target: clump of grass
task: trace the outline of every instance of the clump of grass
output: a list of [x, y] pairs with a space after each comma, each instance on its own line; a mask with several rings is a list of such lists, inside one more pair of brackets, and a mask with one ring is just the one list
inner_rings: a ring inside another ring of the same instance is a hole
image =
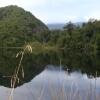
[[28, 44], [24, 46], [23, 50], [19, 51], [16, 55], [16, 58], [20, 57], [20, 60], [18, 66], [16, 67], [14, 72], [11, 78], [11, 89], [12, 87], [9, 98], [8, 100], [14, 100], [12, 99], [14, 90], [16, 83], [19, 83], [19, 79], [20, 79], [18, 76], [20, 69], [22, 73], [22, 77], [24, 78], [24, 71], [22, 65], [22, 61], [26, 52], [32, 53], [32, 48], [30, 44]]
[[[96, 90], [96, 83], [94, 83], [96, 80], [96, 78], [88, 79], [88, 83], [87, 84], [83, 84], [82, 82], [82, 86], [83, 86], [85, 87], [80, 87], [81, 83], [81, 82], [78, 82], [74, 80], [69, 81], [71, 80], [67, 79], [68, 75], [68, 72], [67, 75], [65, 73], [66, 77], [65, 76], [64, 80], [60, 81], [59, 77], [57, 77], [57, 80], [61, 82], [59, 83], [55, 83], [56, 82], [49, 78], [47, 78], [49, 79], [45, 81], [47, 81], [46, 84], [40, 84], [41, 88], [43, 86], [42, 90], [38, 90], [38, 94], [40, 95], [36, 96], [35, 100], [96, 100], [100, 100], [100, 92], [97, 93]], [[67, 84], [71, 84], [69, 85], [67, 87]], [[46, 86], [45, 90], [44, 87], [44, 86]], [[45, 94], [47, 95], [45, 98]], [[58, 86], [57, 84], [58, 84], [60, 85]], [[83, 81], [85, 81], [84, 79]], [[39, 99], [38, 98], [39, 96]]]

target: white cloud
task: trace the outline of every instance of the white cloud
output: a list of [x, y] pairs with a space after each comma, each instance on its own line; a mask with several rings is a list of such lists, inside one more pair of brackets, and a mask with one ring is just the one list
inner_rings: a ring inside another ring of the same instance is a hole
[[99, 8], [100, 10], [100, 1], [98, 0], [0, 0], [0, 7], [10, 5], [17, 5], [31, 12], [37, 17], [41, 20], [46, 23], [51, 22], [66, 22], [70, 20], [76, 22], [74, 21], [88, 20], [90, 18], [95, 18], [100, 19]]
[[100, 20], [100, 14], [98, 10], [91, 12], [88, 14], [86, 14], [88, 15], [84, 17], [87, 22], [90, 18], [91, 18]]

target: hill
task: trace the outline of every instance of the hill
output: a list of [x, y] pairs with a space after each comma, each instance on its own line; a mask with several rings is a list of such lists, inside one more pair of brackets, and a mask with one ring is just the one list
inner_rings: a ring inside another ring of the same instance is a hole
[[17, 6], [9, 5], [11, 6], [8, 6], [0, 8], [0, 40], [3, 40], [1, 39], [6, 40], [4, 39], [9, 40], [10, 38], [10, 42], [12, 39], [12, 41], [20, 39], [21, 40], [26, 41], [30, 41], [30, 40], [32, 37], [33, 33], [34, 33], [46, 30], [48, 29], [44, 23], [43, 23], [33, 15], [30, 12], [26, 11], [23, 9]]
[[[51, 24], [47, 24], [48, 28], [51, 30], [63, 30], [63, 29], [66, 24], [64, 23], [49, 23]], [[75, 22], [77, 23], [72, 23], [77, 26], [82, 26], [82, 23], [84, 22]]]
[[[16, 58], [16, 54], [23, 49], [18, 47], [23, 47], [23, 46], [25, 43], [34, 41], [34, 35], [44, 31], [48, 30], [47, 26], [38, 19], [33, 15], [29, 12], [17, 6], [11, 6], [13, 5], [9, 6], [8, 6], [0, 8], [0, 85], [9, 86], [10, 86], [11, 82], [11, 78], [6, 77], [7, 76], [12, 76], [17, 65], [18, 65], [20, 58]], [[37, 74], [32, 72], [35, 71], [35, 68], [32, 67], [33, 62], [32, 57], [28, 54], [26, 58], [24, 59], [23, 64], [25, 73], [25, 77], [22, 82], [19, 83], [22, 84], [25, 82], [29, 81], [33, 78], [34, 74]], [[5, 77], [3, 77], [4, 75]]]
[[47, 25], [50, 30], [54, 30], [57, 29], [62, 30], [65, 24], [63, 23], [56, 23], [58, 24], [54, 23], [50, 23], [52, 24], [47, 24]]

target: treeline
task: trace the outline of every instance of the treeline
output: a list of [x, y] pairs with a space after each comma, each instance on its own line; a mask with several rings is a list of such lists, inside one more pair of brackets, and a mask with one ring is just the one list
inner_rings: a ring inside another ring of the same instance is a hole
[[38, 47], [42, 45], [51, 46], [61, 49], [68, 50], [84, 52], [88, 54], [89, 53], [96, 54], [94, 53], [99, 53], [100, 45], [99, 47], [100, 41], [100, 22], [99, 20], [91, 19], [86, 23], [83, 23], [79, 25], [77, 25], [71, 22], [66, 23], [66, 24], [63, 29], [64, 30], [49, 30], [46, 25], [36, 18], [29, 12], [19, 7], [15, 6], [8, 6], [6, 7], [0, 8], [0, 46], [3, 47], [15, 46], [16, 47], [22, 46], [26, 43], [32, 43]]
[[[87, 63], [89, 65], [88, 70], [92, 66], [94, 71], [94, 67], [100, 70], [99, 66], [100, 66], [99, 60], [100, 56], [96, 57], [96, 56], [100, 54], [100, 21], [98, 20], [90, 19], [87, 23], [83, 23], [80, 25], [75, 25], [74, 23], [70, 22], [69, 22], [64, 26], [63, 30], [49, 30], [46, 25], [36, 18], [29, 12], [28, 12], [23, 9], [16, 6], [6, 6], [8, 7], [0, 8], [0, 84], [10, 85], [10, 79], [6, 78], [2, 78], [2, 76], [11, 76], [13, 73], [20, 60], [20, 57], [16, 59], [16, 54], [21, 50], [22, 50], [26, 43], [32, 45], [33, 51], [34, 49], [33, 54], [25, 54], [24, 59], [22, 64], [24, 68], [25, 73], [25, 77], [21, 82], [21, 84], [30, 80], [37, 74], [43, 70], [45, 66], [43, 65], [51, 64], [51, 62], [57, 62], [59, 65], [59, 59], [62, 59], [62, 63], [71, 67], [72, 69], [72, 66], [84, 68], [84, 66], [87, 67]], [[37, 52], [39, 52], [39, 56], [37, 58]], [[56, 54], [54, 53], [55, 49], [57, 50]], [[41, 63], [44, 61], [45, 64]], [[51, 53], [50, 49], [51, 50], [53, 51]]]
[[47, 44], [51, 46], [57, 46], [59, 48], [66, 50], [73, 50], [73, 52], [76, 50], [87, 53], [93, 53], [91, 54], [99, 53], [100, 47], [100, 21], [94, 19], [90, 19], [87, 23], [83, 23], [80, 25], [76, 25], [70, 22], [69, 22], [64, 26], [63, 30], [50, 30], [52, 31], [47, 30], [47, 31], [34, 34], [33, 39], [34, 41], [38, 41], [38, 42]]

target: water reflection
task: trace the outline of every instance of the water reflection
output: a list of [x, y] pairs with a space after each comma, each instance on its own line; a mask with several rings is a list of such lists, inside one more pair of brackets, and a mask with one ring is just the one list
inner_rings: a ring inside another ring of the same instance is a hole
[[[49, 66], [49, 69], [46, 69], [32, 80], [31, 81], [31, 82], [23, 84], [22, 86], [16, 88], [14, 92], [13, 99], [14, 100], [99, 100], [100, 96], [100, 78], [88, 78], [87, 74], [81, 74], [81, 72], [73, 72], [69, 74], [65, 71], [59, 69], [61, 68], [55, 68], [51, 66]], [[10, 93], [11, 88], [6, 88], [1, 86], [0, 89], [0, 100], [8, 100], [8, 97]]]
[[[19, 75], [18, 75], [20, 79], [19, 83], [16, 83], [16, 86], [19, 86], [25, 83], [30, 81], [34, 77], [43, 71], [46, 65], [50, 64], [58, 66], [61, 65], [63, 65], [63, 68], [66, 69], [66, 64], [70, 71], [70, 72], [76, 70], [81, 70], [82, 73], [87, 73], [89, 75], [93, 74], [91, 75], [95, 76], [97, 71], [98, 74], [96, 75], [100, 76], [100, 63], [99, 58], [100, 60], [100, 55], [94, 55], [90, 53], [87, 54], [83, 52], [80, 51], [82, 50], [77, 51], [69, 50], [63, 50], [51, 51], [47, 51], [43, 52], [40, 50], [42, 52], [37, 53], [37, 52], [32, 53], [34, 54], [25, 54], [24, 58], [22, 62], [22, 64], [24, 71], [24, 79], [22, 76], [22, 72], [20, 69]], [[0, 52], [0, 70], [0, 85], [6, 86], [7, 87], [11, 87], [11, 77], [8, 76], [12, 76], [14, 72], [16, 65], [17, 67], [20, 59], [15, 57], [18, 50], [13, 50], [7, 49], [5, 53]]]

